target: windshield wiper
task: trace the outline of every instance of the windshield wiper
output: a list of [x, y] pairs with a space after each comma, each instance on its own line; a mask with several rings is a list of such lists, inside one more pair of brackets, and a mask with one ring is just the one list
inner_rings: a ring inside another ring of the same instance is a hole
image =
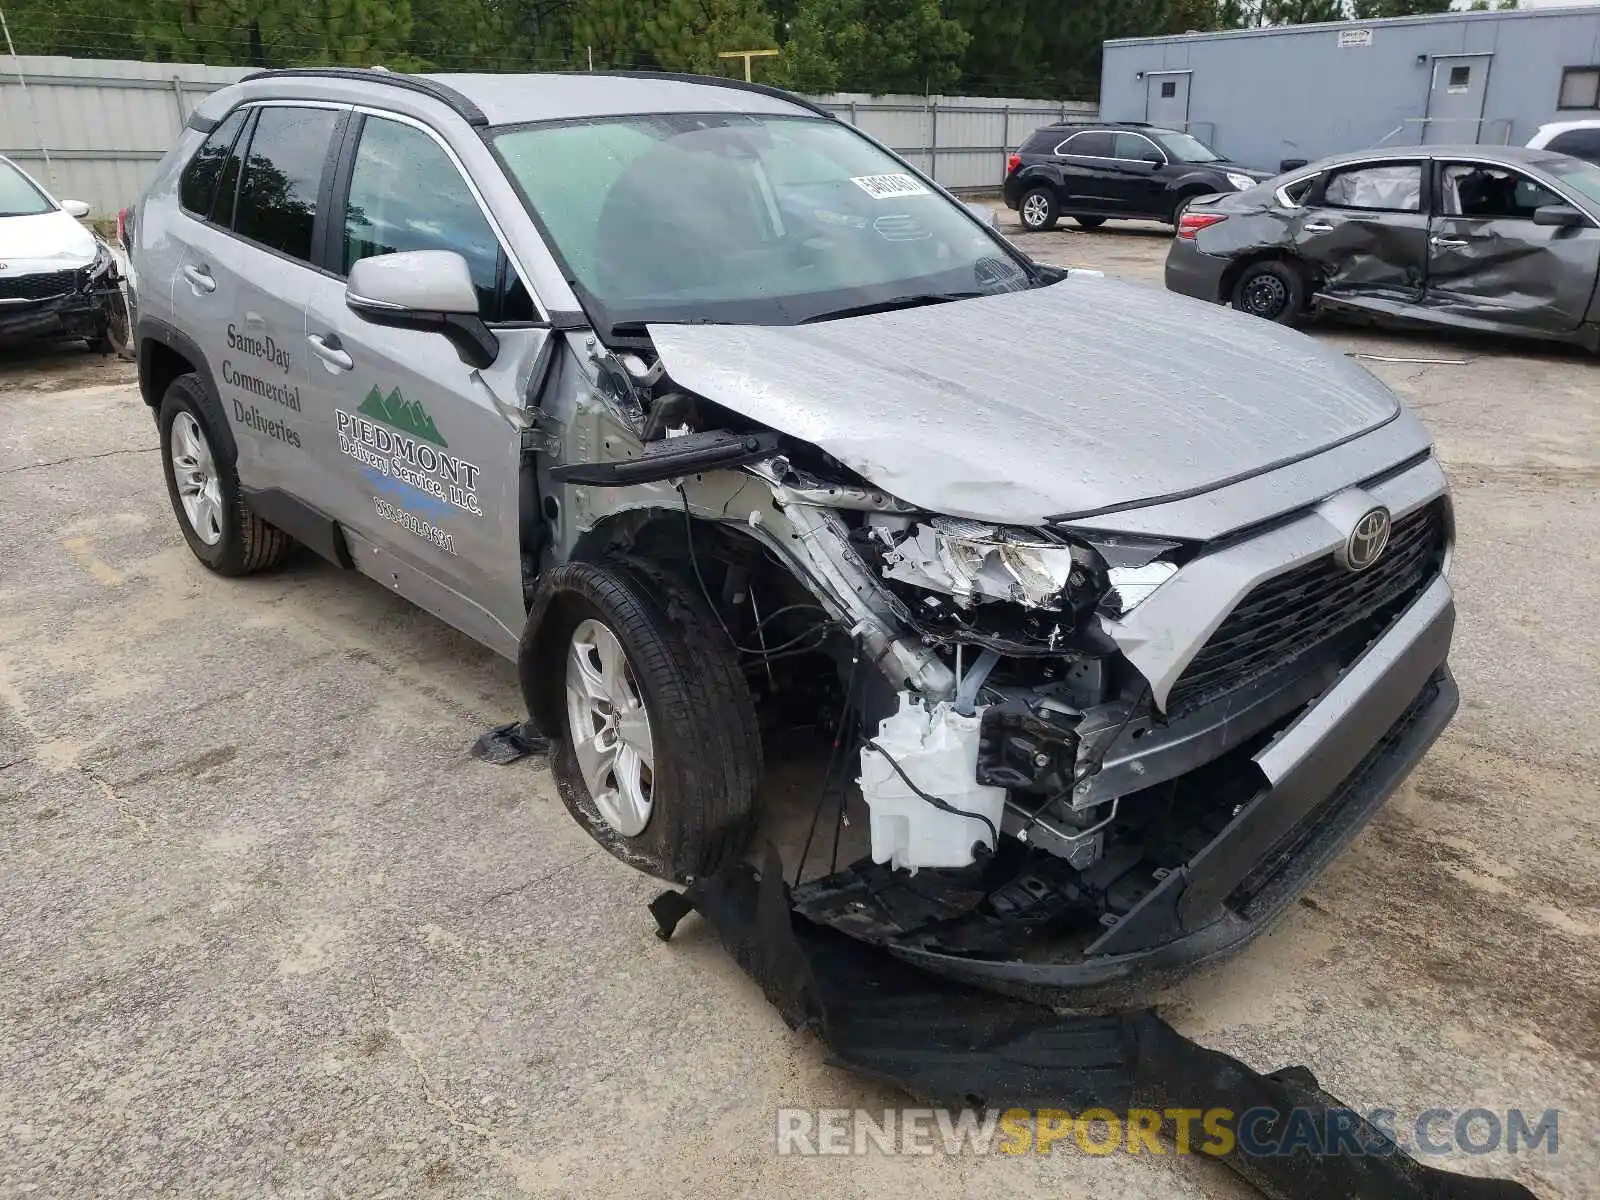
[[867, 304], [825, 311], [804, 319], [801, 324], [854, 317], [980, 297], [988, 293], [974, 291], [909, 294]]

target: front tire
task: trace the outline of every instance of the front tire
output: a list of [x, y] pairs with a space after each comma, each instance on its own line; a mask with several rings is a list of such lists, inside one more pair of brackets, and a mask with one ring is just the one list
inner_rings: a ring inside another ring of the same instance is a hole
[[1031, 190], [1023, 196], [1018, 208], [1019, 216], [1023, 228], [1031, 232], [1044, 232], [1054, 229], [1060, 217], [1058, 202], [1052, 188], [1038, 187]]
[[284, 533], [253, 514], [242, 495], [228, 444], [219, 437], [223, 417], [195, 374], [186, 374], [173, 381], [165, 393], [158, 416], [160, 447], [171, 504], [185, 538], [196, 558], [212, 571], [225, 576], [245, 576], [278, 565], [293, 545]]
[[552, 765], [559, 794], [574, 819], [608, 852], [637, 869], [681, 885], [713, 874], [743, 851], [755, 824], [762, 754], [754, 705], [733, 648], [700, 595], [667, 572], [646, 563], [612, 557], [596, 563], [570, 563], [558, 568], [559, 601], [548, 611], [537, 687], [560, 689], [561, 726]]
[[1281, 324], [1290, 325], [1297, 323], [1306, 311], [1307, 289], [1304, 274], [1293, 264], [1279, 260], [1270, 260], [1250, 265], [1240, 276], [1233, 290], [1232, 305], [1236, 310]]

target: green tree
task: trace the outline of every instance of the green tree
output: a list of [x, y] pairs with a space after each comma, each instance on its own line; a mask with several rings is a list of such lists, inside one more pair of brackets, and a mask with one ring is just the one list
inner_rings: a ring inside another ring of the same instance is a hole
[[1514, 11], [1520, 8], [1519, 0], [1498, 0], [1492, 4], [1490, 0], [1472, 0], [1468, 7], [1468, 11]]
[[[1349, 14], [1344, 0], [1263, 0], [1261, 5], [1262, 23], [1270, 25], [1290, 25], [1345, 20]], [[1442, 0], [1448, 6], [1449, 0]]]
[[841, 90], [874, 92], [936, 93], [944, 91], [960, 77], [962, 56], [970, 36], [958, 21], [943, 16], [937, 0], [800, 0], [776, 74], [786, 85], [802, 91], [826, 92]]
[[1452, 0], [1353, 0], [1354, 14], [1358, 19], [1365, 20], [1437, 13], [1447, 11], [1452, 8]]
[[[12, 40], [19, 55], [55, 55], [134, 58], [141, 57], [137, 34], [139, 18], [130, 0], [7, 0], [2, 5]], [[0, 41], [0, 54], [6, 50]]]
[[659, 0], [639, 25], [638, 47], [664, 69], [710, 74], [729, 73], [729, 68], [717, 55], [726, 51], [773, 48], [775, 44], [771, 18], [760, 0]]

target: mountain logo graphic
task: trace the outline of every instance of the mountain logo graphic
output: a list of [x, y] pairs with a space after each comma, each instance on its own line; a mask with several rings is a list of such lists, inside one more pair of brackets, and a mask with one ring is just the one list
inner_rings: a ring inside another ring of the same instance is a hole
[[440, 434], [433, 420], [420, 402], [406, 401], [396, 387], [385, 397], [375, 385], [358, 409], [359, 413], [442, 448], [448, 448], [448, 444]]

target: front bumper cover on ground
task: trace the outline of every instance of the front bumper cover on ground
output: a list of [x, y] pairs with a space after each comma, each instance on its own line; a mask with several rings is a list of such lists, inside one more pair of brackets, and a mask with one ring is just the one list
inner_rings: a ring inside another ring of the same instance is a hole
[[[1533, 1193], [1513, 1182], [1463, 1177], [1423, 1165], [1400, 1151], [1393, 1140], [1322, 1089], [1309, 1070], [1296, 1066], [1265, 1075], [1184, 1037], [1149, 1010], [1108, 1016], [1062, 1016], [1045, 1007], [992, 994], [929, 974], [793, 913], [780, 857], [771, 847], [759, 872], [744, 862], [683, 892], [665, 892], [650, 906], [665, 940], [689, 911], [699, 911], [741, 967], [757, 981], [791, 1028], [808, 1027], [824, 1041], [834, 1062], [931, 1102], [953, 1108], [1148, 1111], [1164, 1114], [1163, 1136], [1177, 1140], [1175, 1114], [1183, 1110], [1258, 1115], [1253, 1154], [1237, 1143], [1219, 1160], [1269, 1198], [1288, 1200], [1534, 1200]], [[1290, 1129], [1308, 1122], [1317, 1129], [1346, 1128], [1350, 1135], [1329, 1153], [1275, 1151], [1289, 1142]]]

